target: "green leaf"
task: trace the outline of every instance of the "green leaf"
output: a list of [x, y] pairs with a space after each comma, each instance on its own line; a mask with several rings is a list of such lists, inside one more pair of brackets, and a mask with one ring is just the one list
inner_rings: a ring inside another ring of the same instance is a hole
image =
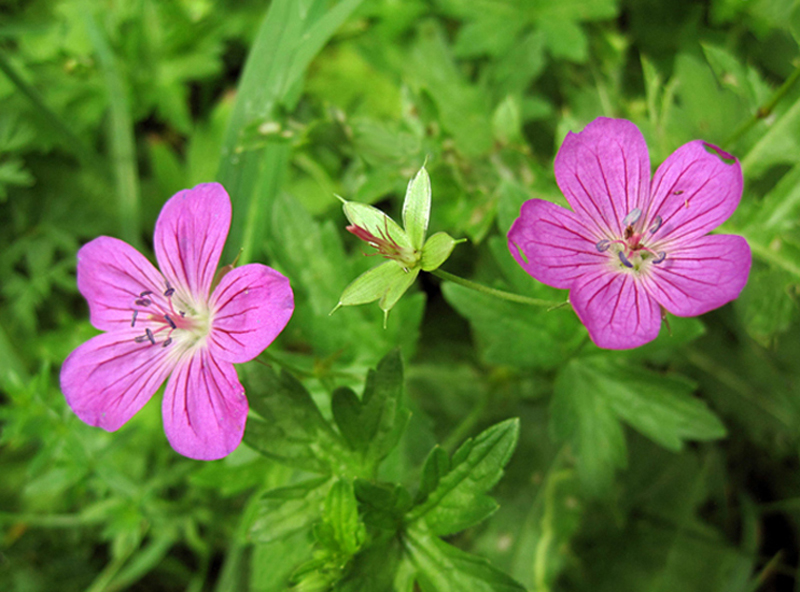
[[416, 251], [422, 249], [429, 222], [431, 207], [431, 185], [428, 173], [423, 166], [409, 183], [407, 188], [402, 211], [403, 224], [412, 246]]
[[[358, 305], [372, 302], [379, 299], [387, 298], [386, 302], [392, 300], [392, 306], [413, 282], [420, 270], [405, 271], [399, 263], [390, 260], [363, 273], [346, 287], [339, 300], [337, 307]], [[391, 307], [386, 308], [382, 299], [380, 308], [390, 311]], [[395, 296], [399, 290], [399, 296]]]
[[765, 133], [743, 158], [741, 162], [745, 178], [757, 178], [761, 176], [772, 166], [779, 164], [788, 164], [795, 165], [800, 163], [800, 99], [798, 99], [788, 110], [773, 123]]
[[657, 374], [648, 370], [603, 357], [571, 361], [557, 377], [552, 405], [551, 427], [557, 438], [569, 441], [573, 446], [577, 459], [579, 472], [584, 483], [592, 493], [608, 492], [616, 468], [624, 467], [626, 463], [626, 449], [624, 436], [619, 420], [624, 421], [665, 448], [675, 451], [680, 450], [686, 440], [712, 440], [724, 437], [726, 432], [722, 423], [707, 407], [703, 401], [692, 396], [694, 385], [682, 377]]
[[296, 88], [312, 59], [363, 0], [343, 0], [325, 13], [328, 3], [323, 0], [310, 0], [301, 5], [293, 0], [277, 0], [271, 3], [250, 50], [238, 88], [236, 104], [229, 123], [218, 172], [218, 179], [228, 190], [233, 202], [233, 216], [224, 259], [233, 260], [242, 247], [242, 262], [250, 262], [258, 247], [272, 202], [278, 194], [288, 167], [290, 147], [285, 141], [267, 140], [259, 149], [245, 150], [242, 143], [245, 130], [258, 127], [263, 123], [274, 123], [281, 107], [291, 108], [297, 99]]
[[[437, 486], [428, 494], [425, 500], [409, 512], [408, 523], [424, 520], [431, 532], [443, 536], [458, 532], [482, 521], [497, 509], [497, 503], [485, 493], [493, 487], [503, 474], [503, 468], [510, 458], [516, 445], [519, 433], [519, 419], [511, 419], [492, 426], [473, 439], [468, 440], [454, 453], [449, 472], [439, 478]], [[438, 459], [433, 460], [439, 466], [429, 469], [426, 488], [432, 480], [430, 473], [441, 469]]]
[[309, 528], [314, 522], [318, 521], [333, 480], [326, 476], [308, 480], [289, 486], [271, 490], [264, 494], [258, 502], [255, 515], [249, 533], [250, 538], [256, 543], [271, 543], [283, 540]]
[[355, 493], [360, 505], [363, 519], [368, 527], [386, 531], [390, 536], [394, 536], [402, 524], [402, 518], [411, 505], [411, 497], [407, 490], [401, 485], [382, 483], [377, 483], [362, 479], [357, 479], [354, 484]]
[[247, 368], [248, 397], [251, 407], [263, 420], [253, 417], [249, 418], [243, 440], [254, 449], [291, 467], [296, 467], [312, 472], [328, 474], [348, 462], [349, 454], [340, 438], [323, 418], [307, 391], [299, 381], [285, 371], [278, 374], [271, 368], [251, 363]]
[[366, 529], [360, 518], [352, 482], [347, 479], [339, 479], [333, 485], [328, 492], [322, 517], [325, 528], [319, 529], [326, 534], [322, 536], [331, 538], [322, 543], [351, 558], [362, 546], [366, 537]]
[[431, 451], [428, 456], [423, 467], [419, 490], [415, 499], [416, 504], [423, 502], [437, 487], [442, 477], [451, 470], [450, 459], [446, 451], [437, 444]]
[[416, 581], [423, 592], [524, 592], [525, 588], [507, 575], [491, 565], [487, 560], [464, 552], [446, 543], [433, 534], [421, 524], [415, 524], [403, 535], [403, 544], [408, 557], [416, 572]]
[[352, 389], [345, 387], [335, 389], [332, 396], [331, 405], [332, 413], [340, 432], [350, 447], [357, 451], [363, 451], [368, 443], [368, 439], [363, 430], [360, 421], [361, 407], [361, 401]]
[[421, 267], [423, 271], [433, 271], [442, 265], [448, 258], [452, 252], [456, 244], [465, 240], [457, 241], [445, 232], [438, 232], [429, 238], [426, 242], [422, 250]]

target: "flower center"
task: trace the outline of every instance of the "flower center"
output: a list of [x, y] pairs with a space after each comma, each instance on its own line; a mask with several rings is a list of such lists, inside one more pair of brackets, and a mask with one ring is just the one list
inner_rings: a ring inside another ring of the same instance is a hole
[[190, 311], [176, 310], [173, 299], [176, 290], [167, 283], [165, 291], [161, 294], [148, 290], [141, 292], [138, 298], [134, 300], [131, 327], [144, 327], [144, 334], [133, 338], [138, 343], [148, 343], [152, 345], [159, 345], [165, 348], [173, 343], [174, 339], [181, 337], [189, 337], [193, 343], [209, 333], [210, 321], [209, 315], [186, 306]]
[[639, 208], [634, 208], [622, 221], [625, 228], [622, 237], [613, 240], [603, 239], [596, 244], [596, 248], [600, 252], [608, 251], [617, 255], [619, 269], [631, 269], [636, 272], [644, 271], [650, 263], [656, 265], [662, 263], [668, 255], [663, 251], [656, 251], [647, 246], [648, 241], [652, 241], [655, 234], [660, 228], [662, 224], [662, 218], [656, 215], [646, 232], [638, 224], [642, 213]]

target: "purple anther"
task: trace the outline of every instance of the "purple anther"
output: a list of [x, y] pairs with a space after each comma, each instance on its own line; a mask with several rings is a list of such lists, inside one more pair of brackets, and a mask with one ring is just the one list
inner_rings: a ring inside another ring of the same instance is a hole
[[177, 329], [177, 325], [175, 323], [170, 317], [169, 315], [164, 315], [164, 318], [168, 323], [171, 327], [173, 329]]
[[633, 265], [628, 259], [625, 255], [623, 251], [620, 251], [618, 254], [620, 260], [622, 264], [629, 268], [633, 268]]
[[146, 298], [140, 298], [135, 301], [135, 304], [139, 306], [146, 307], [150, 306], [151, 304], [151, 300]]
[[602, 252], [608, 250], [611, 244], [611, 240], [604, 239], [596, 243], [596, 247], [597, 251]]
[[623, 225], [628, 226], [633, 224], [637, 222], [640, 217], [642, 213], [640, 208], [634, 208], [623, 220]]
[[164, 292], [164, 296], [168, 298], [172, 296], [174, 294], [175, 290], [175, 289], [170, 287]]
[[653, 234], [659, 230], [663, 222], [663, 221], [661, 217], [657, 215], [657, 216], [654, 217], [652, 224], [649, 230], [651, 234]]
[[662, 251], [657, 253], [657, 258], [653, 260], [652, 264], [658, 264], [664, 261], [666, 257], [666, 252]]
[[134, 327], [137, 319], [138, 314], [138, 310], [134, 310], [133, 313], [133, 315], [131, 323], [131, 327]]
[[673, 192], [673, 195], [679, 196], [677, 195], [681, 195], [685, 192], [682, 190], [677, 190]]
[[144, 290], [146, 291], [141, 292], [139, 296], [142, 298], [143, 298], [149, 295], [153, 294], [153, 292], [149, 290]]
[[185, 314], [187, 314], [183, 311], [179, 311], [179, 313], [181, 317], [185, 317]]
[[146, 335], [142, 335], [135, 337], [134, 340], [137, 343], [143, 343], [148, 340], [148, 336]]
[[146, 334], [146, 338], [149, 340], [152, 345], [156, 344], [155, 338], [152, 331], [148, 328], [145, 329]]
[[172, 343], [172, 339], [173, 338], [169, 337], [163, 342], [162, 347], [164, 347], [165, 348]]

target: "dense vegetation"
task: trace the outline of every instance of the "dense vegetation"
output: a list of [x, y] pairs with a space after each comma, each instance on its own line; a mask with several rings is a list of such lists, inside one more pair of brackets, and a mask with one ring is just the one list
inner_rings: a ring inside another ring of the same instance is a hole
[[[0, 588], [9, 592], [146, 590], [557, 591], [713, 591], [798, 590], [800, 526], [800, 329], [797, 300], [800, 277], [800, 8], [789, 0], [245, 0], [138, 0], [127, 2], [10, 0], [0, 7]], [[533, 281], [510, 256], [505, 236], [525, 201], [535, 197], [566, 205], [553, 174], [553, 159], [568, 131], [579, 131], [598, 116], [628, 118], [644, 133], [654, 168], [688, 140], [704, 139], [739, 157], [746, 182], [740, 207], [720, 231], [746, 237], [754, 256], [749, 281], [739, 300], [698, 318], [672, 317], [654, 342], [625, 352], [597, 349], [569, 305], [554, 310], [505, 300], [423, 271], [389, 314], [385, 330], [379, 305], [346, 306], [329, 315], [349, 283], [378, 262], [350, 232], [338, 196], [378, 207], [399, 221], [406, 185], [425, 162], [432, 183], [430, 231], [465, 239], [440, 269], [486, 286], [540, 300], [565, 302], [566, 293]], [[75, 282], [77, 248], [101, 234], [125, 240], [152, 258], [152, 229], [163, 204], [176, 191], [216, 179], [226, 187], [233, 204], [233, 221], [222, 263], [264, 262], [290, 278], [297, 306], [288, 327], [257, 361], [237, 366], [252, 408], [243, 445], [222, 461], [200, 462], [179, 456], [164, 438], [159, 394], [117, 433], [85, 425], [70, 411], [59, 386], [59, 368], [69, 353], [96, 333]]]

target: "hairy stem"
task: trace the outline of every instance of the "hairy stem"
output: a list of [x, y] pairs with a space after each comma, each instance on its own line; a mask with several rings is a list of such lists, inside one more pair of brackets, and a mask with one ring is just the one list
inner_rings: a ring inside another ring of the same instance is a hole
[[561, 307], [569, 303], [567, 302], [560, 302], [538, 299], [512, 293], [482, 285], [460, 277], [440, 269], [429, 272], [441, 279], [449, 281], [484, 294], [487, 294], [505, 300], [518, 303], [542, 307], [546, 307], [551, 309]]

